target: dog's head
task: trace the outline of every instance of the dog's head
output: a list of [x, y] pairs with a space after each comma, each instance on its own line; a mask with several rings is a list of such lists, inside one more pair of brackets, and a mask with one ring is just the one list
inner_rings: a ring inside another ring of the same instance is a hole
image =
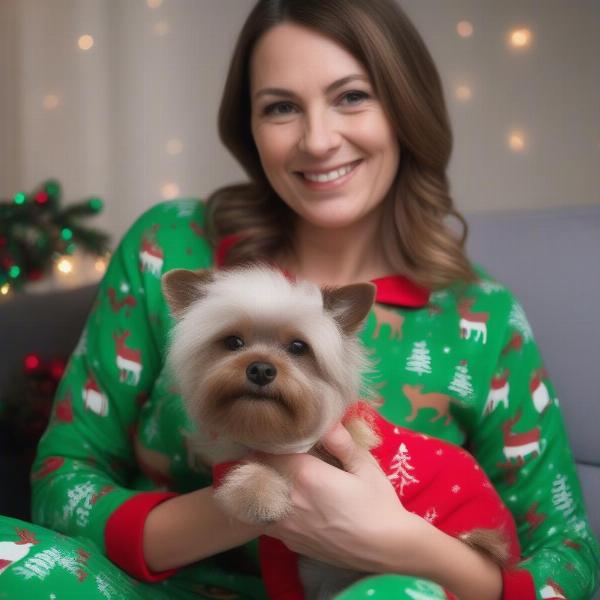
[[367, 283], [323, 290], [308, 281], [292, 282], [278, 270], [263, 265], [218, 271], [173, 270], [164, 275], [162, 281], [164, 294], [176, 321], [172, 334], [169, 362], [177, 378], [190, 417], [199, 424], [235, 442], [266, 451], [291, 451], [314, 444], [328, 427], [340, 419], [347, 407], [357, 400], [361, 383], [361, 375], [368, 367], [362, 348], [355, 335], [374, 301], [375, 285]]

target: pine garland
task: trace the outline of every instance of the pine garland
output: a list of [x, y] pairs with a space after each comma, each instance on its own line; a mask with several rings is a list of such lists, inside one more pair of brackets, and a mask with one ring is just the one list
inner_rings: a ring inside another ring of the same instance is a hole
[[54, 260], [61, 255], [73, 254], [78, 246], [95, 255], [101, 255], [108, 250], [109, 236], [101, 231], [83, 226], [79, 221], [101, 213], [103, 205], [102, 200], [94, 197], [69, 206], [65, 208], [61, 208], [61, 186], [57, 180], [47, 180], [30, 194], [17, 193], [12, 200], [0, 200], [0, 286], [8, 284], [18, 290], [28, 281], [38, 280], [50, 271]]

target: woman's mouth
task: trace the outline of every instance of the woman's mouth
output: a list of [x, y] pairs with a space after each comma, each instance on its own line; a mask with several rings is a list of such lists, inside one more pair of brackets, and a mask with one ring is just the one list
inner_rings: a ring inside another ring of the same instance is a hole
[[336, 188], [342, 185], [351, 179], [357, 167], [362, 161], [360, 158], [359, 160], [349, 163], [343, 166], [325, 173], [300, 172], [296, 174], [305, 185], [311, 189], [318, 190], [324, 190]]

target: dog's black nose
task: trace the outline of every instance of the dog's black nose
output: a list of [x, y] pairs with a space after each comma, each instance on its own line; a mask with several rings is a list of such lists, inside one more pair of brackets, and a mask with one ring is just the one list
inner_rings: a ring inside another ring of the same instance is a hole
[[266, 362], [252, 362], [246, 369], [247, 378], [252, 382], [260, 386], [263, 386], [273, 381], [276, 377], [277, 371], [274, 365]]

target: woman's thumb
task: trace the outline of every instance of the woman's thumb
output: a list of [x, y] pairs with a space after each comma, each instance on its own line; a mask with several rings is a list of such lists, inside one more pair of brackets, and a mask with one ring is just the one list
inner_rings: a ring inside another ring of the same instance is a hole
[[327, 432], [321, 440], [327, 451], [339, 460], [347, 472], [354, 473], [358, 473], [367, 464], [373, 465], [374, 460], [371, 454], [358, 446], [346, 428], [341, 423], [337, 423], [334, 427]]

